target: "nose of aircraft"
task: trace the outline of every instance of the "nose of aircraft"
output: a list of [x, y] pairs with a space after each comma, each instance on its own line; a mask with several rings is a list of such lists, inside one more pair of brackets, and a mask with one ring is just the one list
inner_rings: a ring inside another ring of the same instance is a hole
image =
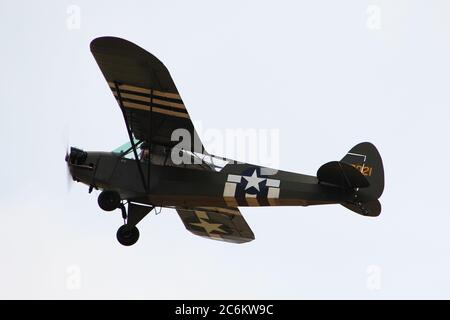
[[87, 158], [88, 153], [80, 149], [73, 147], [70, 148], [70, 153], [66, 154], [66, 159], [65, 157], [66, 163], [67, 161], [69, 165], [80, 165], [84, 164]]
[[80, 149], [74, 147], [70, 147], [70, 153], [66, 152], [65, 160], [67, 163], [69, 173], [72, 179], [76, 181], [85, 181], [86, 176], [90, 176], [90, 174], [93, 170], [93, 163], [87, 163], [88, 153]]

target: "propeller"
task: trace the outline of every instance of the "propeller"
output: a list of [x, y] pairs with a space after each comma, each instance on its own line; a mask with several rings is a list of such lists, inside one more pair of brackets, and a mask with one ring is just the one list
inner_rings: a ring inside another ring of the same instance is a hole
[[68, 192], [70, 192], [72, 184], [73, 184], [73, 180], [72, 176], [70, 172], [69, 165], [69, 156], [70, 158], [69, 148], [67, 144], [66, 147], [66, 151], [65, 155], [66, 167], [65, 172], [66, 170], [66, 188]]
[[66, 124], [63, 129], [62, 136], [63, 144], [65, 147], [65, 162], [66, 162], [65, 166], [66, 192], [70, 192], [73, 181], [72, 175], [71, 175], [69, 167], [70, 150], [69, 143], [69, 136], [70, 128], [68, 124]]

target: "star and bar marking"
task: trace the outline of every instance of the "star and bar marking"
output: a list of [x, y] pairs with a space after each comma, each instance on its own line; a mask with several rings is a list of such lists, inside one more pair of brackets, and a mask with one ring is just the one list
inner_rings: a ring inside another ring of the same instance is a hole
[[[261, 197], [266, 198], [270, 205], [276, 205], [278, 201], [280, 189], [280, 180], [276, 179], [271, 179], [266, 177], [258, 176], [258, 168], [254, 168], [251, 175], [243, 175], [229, 174], [225, 183], [223, 195], [224, 199], [228, 206], [235, 207], [239, 206], [237, 198], [243, 197], [246, 199], [247, 205], [254, 206], [259, 206]], [[244, 192], [243, 194], [236, 194], [239, 189], [239, 193]], [[264, 193], [267, 189], [267, 194]], [[265, 183], [262, 186], [261, 183]]]

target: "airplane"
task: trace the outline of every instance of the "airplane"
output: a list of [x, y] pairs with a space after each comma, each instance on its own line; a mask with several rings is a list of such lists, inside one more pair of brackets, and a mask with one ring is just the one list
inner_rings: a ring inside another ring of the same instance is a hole
[[159, 208], [175, 208], [187, 230], [198, 236], [233, 243], [245, 243], [255, 239], [254, 234], [241, 213], [238, 207], [263, 206], [301, 206], [339, 204], [363, 216], [377, 217], [381, 211], [380, 198], [384, 189], [384, 171], [381, 157], [375, 146], [368, 142], [357, 144], [340, 160], [328, 162], [320, 167], [315, 176], [288, 172], [240, 162], [209, 154], [201, 142], [179, 93], [167, 69], [162, 62], [150, 53], [133, 43], [117, 37], [99, 37], [91, 42], [90, 49], [123, 114], [129, 142], [111, 152], [87, 151], [72, 146], [65, 158], [72, 180], [88, 185], [90, 194], [93, 189], [102, 190], [98, 197], [98, 205], [105, 211], [120, 210], [124, 223], [117, 231], [117, 239], [123, 246], [132, 246], [139, 238], [138, 224], [148, 213]]

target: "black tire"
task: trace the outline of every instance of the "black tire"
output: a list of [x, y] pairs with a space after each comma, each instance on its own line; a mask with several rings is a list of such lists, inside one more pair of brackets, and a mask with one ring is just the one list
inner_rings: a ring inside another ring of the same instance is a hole
[[106, 190], [101, 192], [98, 198], [98, 204], [100, 208], [106, 211], [112, 211], [118, 208], [120, 204], [121, 199], [119, 194], [115, 191]]
[[125, 246], [130, 246], [134, 244], [138, 241], [139, 237], [139, 231], [137, 227], [135, 226], [131, 227], [127, 225], [123, 225], [118, 229], [117, 234], [117, 239], [119, 243]]

